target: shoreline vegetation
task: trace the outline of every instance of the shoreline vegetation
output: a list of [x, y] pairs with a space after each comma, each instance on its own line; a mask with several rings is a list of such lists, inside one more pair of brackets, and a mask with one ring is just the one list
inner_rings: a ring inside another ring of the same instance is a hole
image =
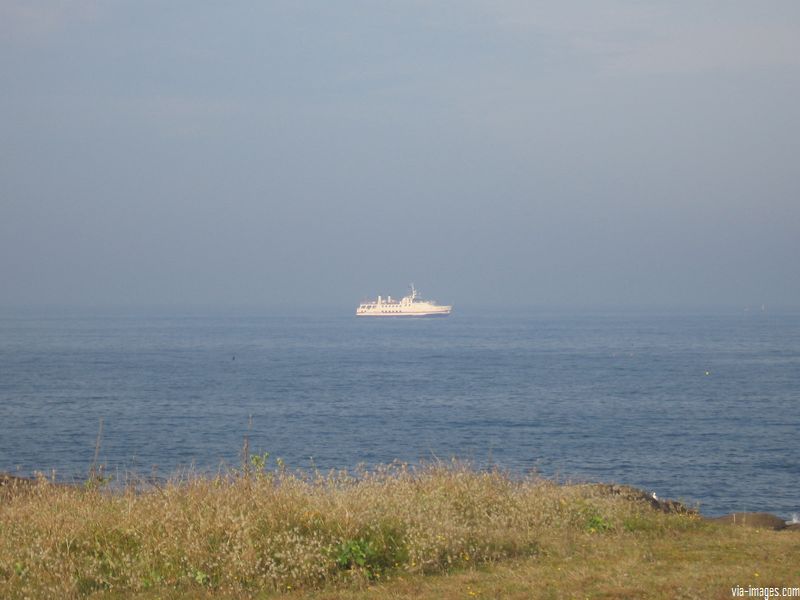
[[456, 460], [413, 467], [399, 463], [353, 473], [292, 471], [266, 454], [250, 455], [242, 467], [212, 476], [188, 473], [156, 485], [133, 479], [124, 486], [111, 486], [94, 464], [84, 485], [65, 485], [41, 476], [31, 480], [0, 473], [0, 598], [253, 597], [379, 598], [566, 597], [632, 598], [729, 597], [733, 586], [800, 586], [800, 526], [763, 513], [740, 513], [711, 520], [678, 502], [658, 499], [638, 489], [618, 485], [557, 483], [534, 476], [520, 480], [498, 470], [478, 471]]

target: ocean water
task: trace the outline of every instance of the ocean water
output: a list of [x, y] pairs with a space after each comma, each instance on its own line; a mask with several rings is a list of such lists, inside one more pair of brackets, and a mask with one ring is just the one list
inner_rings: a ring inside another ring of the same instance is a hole
[[709, 516], [736, 510], [769, 510], [786, 518], [800, 510], [800, 315], [787, 313], [583, 314], [458, 310], [448, 319], [379, 320], [357, 319], [346, 308], [339, 314], [295, 314], [101, 313], [0, 314], [0, 470], [28, 474], [41, 469], [67, 481], [85, 477], [93, 458], [100, 418], [103, 425], [99, 458], [109, 472], [168, 475], [186, 467], [214, 471], [222, 465], [237, 465], [245, 434], [252, 452], [268, 451], [291, 467], [352, 468], [359, 464], [458, 458], [472, 461], [477, 467], [498, 466], [518, 475], [533, 472], [560, 479], [625, 483], [696, 504]]

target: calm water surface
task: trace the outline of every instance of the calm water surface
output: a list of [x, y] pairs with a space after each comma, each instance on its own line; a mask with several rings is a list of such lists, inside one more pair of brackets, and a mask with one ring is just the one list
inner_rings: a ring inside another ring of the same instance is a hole
[[100, 457], [109, 470], [170, 473], [187, 466], [214, 470], [222, 463], [237, 465], [244, 435], [248, 433], [252, 451], [268, 451], [297, 467], [345, 468], [382, 462], [458, 457], [523, 473], [533, 470], [551, 477], [626, 483], [657, 491], [658, 495], [699, 503], [707, 515], [737, 510], [767, 510], [787, 518], [800, 510], [800, 315], [764, 313], [718, 314], [582, 314], [518, 313], [494, 316], [466, 309], [439, 320], [358, 320], [347, 311], [326, 316], [85, 314], [0, 314], [0, 470], [25, 473], [53, 469], [64, 479], [84, 477], [92, 460], [100, 417], [104, 423]]

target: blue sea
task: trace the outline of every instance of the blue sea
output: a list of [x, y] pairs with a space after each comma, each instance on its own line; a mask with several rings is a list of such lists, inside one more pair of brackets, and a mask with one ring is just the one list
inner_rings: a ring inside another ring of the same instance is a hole
[[67, 481], [84, 479], [92, 462], [101, 418], [99, 458], [107, 473], [172, 474], [187, 467], [207, 472], [238, 465], [245, 435], [251, 450], [282, 457], [290, 468], [351, 469], [360, 464], [465, 459], [479, 468], [496, 466], [520, 475], [532, 472], [561, 480], [625, 483], [696, 505], [708, 516], [743, 510], [770, 511], [787, 518], [800, 510], [800, 314], [767, 312], [631, 313], [499, 312], [458, 308], [449, 319], [358, 320], [346, 306], [340, 313], [201, 312], [197, 311], [7, 312], [0, 315], [0, 470], [24, 475], [43, 470]]

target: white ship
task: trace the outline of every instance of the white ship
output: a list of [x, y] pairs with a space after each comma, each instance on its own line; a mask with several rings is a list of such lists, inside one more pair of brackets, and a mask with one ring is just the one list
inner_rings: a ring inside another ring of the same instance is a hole
[[435, 301], [421, 300], [413, 284], [411, 284], [411, 293], [398, 301], [390, 296], [384, 298], [379, 295], [377, 299], [361, 303], [356, 310], [356, 316], [395, 317], [423, 317], [446, 316], [450, 314], [453, 306], [440, 306]]

